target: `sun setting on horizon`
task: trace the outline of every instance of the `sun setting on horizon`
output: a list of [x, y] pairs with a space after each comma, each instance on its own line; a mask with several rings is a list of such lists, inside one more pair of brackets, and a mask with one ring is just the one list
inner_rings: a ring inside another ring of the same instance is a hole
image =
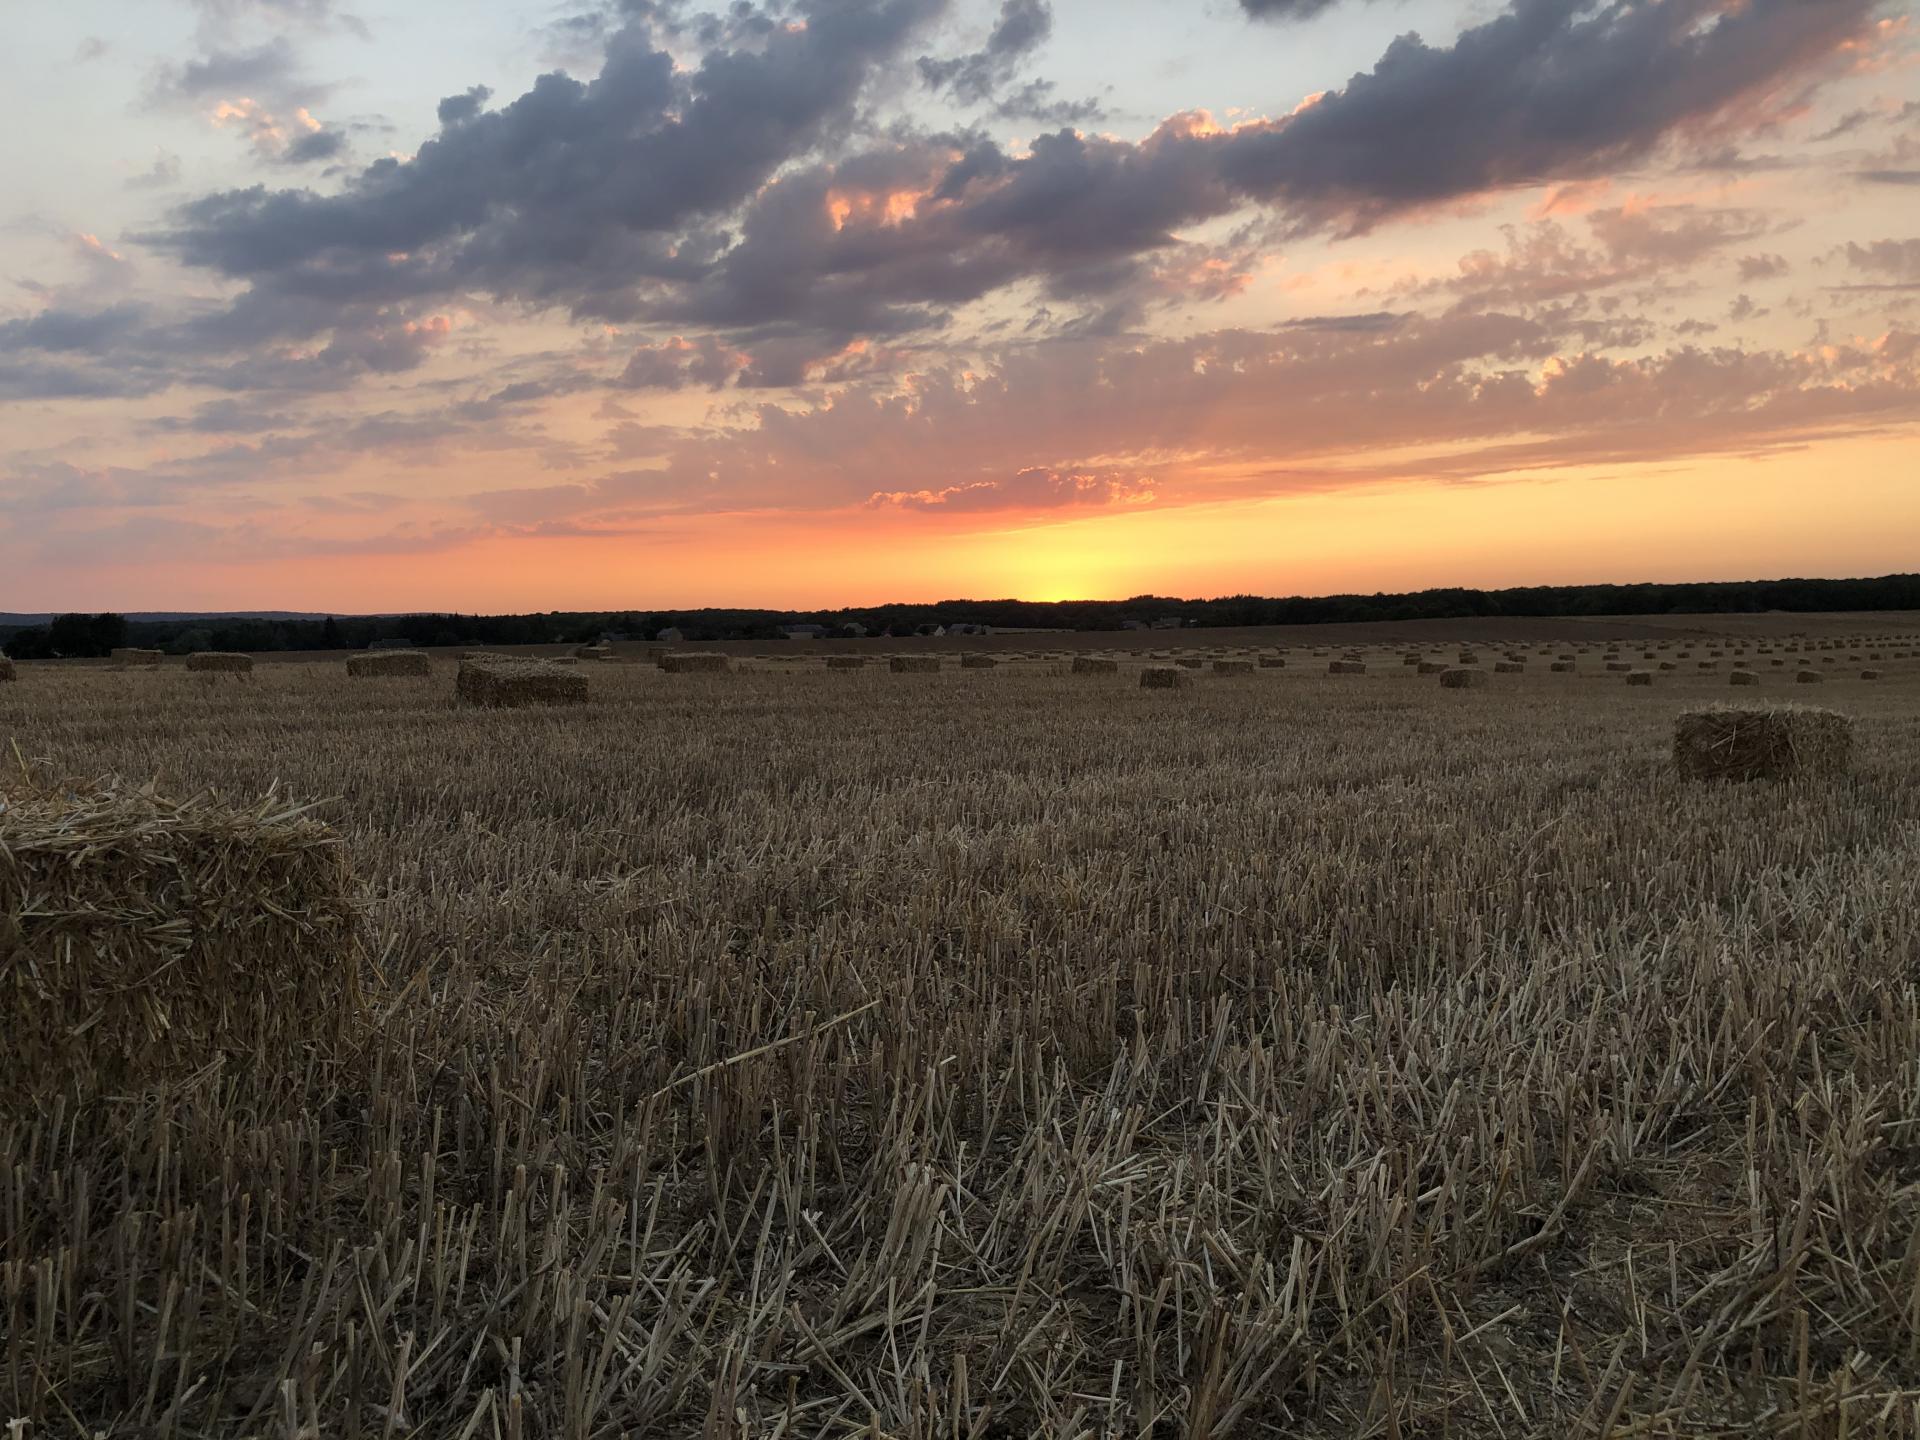
[[15, 16], [14, 69], [0, 103], [19, 134], [59, 95], [67, 121], [12, 163], [0, 251], [17, 283], [0, 302], [0, 603], [25, 609], [267, 606], [338, 611], [704, 605], [829, 606], [969, 595], [1051, 599], [1875, 573], [1901, 568], [1920, 523], [1910, 456], [1920, 437], [1920, 251], [1910, 203], [1920, 160], [1920, 40], [1902, 6], [1864, 1], [1271, 0], [1128, 10], [1125, 44], [1100, 43], [1101, 10], [1065, 0], [795, 0], [709, 22], [691, 5], [587, 8], [562, 25], [537, 4], [476, 6], [451, 44], [427, 42], [456, 11], [438, 0], [377, 17], [328, 0], [169, 0], [137, 11], [95, 0]]

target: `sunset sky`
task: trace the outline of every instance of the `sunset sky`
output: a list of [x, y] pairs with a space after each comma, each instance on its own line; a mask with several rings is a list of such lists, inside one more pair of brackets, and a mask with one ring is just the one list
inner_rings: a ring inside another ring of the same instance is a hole
[[0, 97], [0, 609], [509, 610], [723, 604], [807, 607], [965, 596], [1108, 597], [1861, 574], [1920, 568], [1920, 31], [1911, 4], [1853, 0], [283, 0], [279, 0], [39, 0], [6, 8]]

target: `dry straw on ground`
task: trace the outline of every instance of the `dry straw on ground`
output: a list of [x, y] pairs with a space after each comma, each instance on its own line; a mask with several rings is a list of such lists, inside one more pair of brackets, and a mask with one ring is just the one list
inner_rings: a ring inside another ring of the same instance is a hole
[[1171, 689], [1184, 688], [1191, 685], [1193, 677], [1192, 669], [1182, 666], [1150, 666], [1141, 670], [1141, 688]]
[[364, 677], [418, 677], [431, 675], [430, 657], [423, 651], [387, 650], [383, 651], [368, 651], [348, 656], [345, 667], [349, 676]]
[[725, 653], [709, 651], [671, 652], [664, 652], [657, 657], [657, 669], [669, 673], [707, 673], [728, 671], [731, 667], [731, 661]]
[[1784, 779], [1799, 776], [1828, 776], [1843, 773], [1850, 767], [1854, 748], [1851, 718], [1831, 710], [1800, 706], [1716, 706], [1684, 712], [1675, 723], [1673, 750], [1675, 766], [1683, 778]]
[[332, 829], [271, 794], [257, 804], [237, 808], [203, 796], [179, 802], [115, 781], [38, 785], [22, 777], [0, 799], [0, 1008], [7, 1038], [0, 1048], [0, 1096], [10, 1103], [87, 1097], [183, 1080], [221, 1058], [251, 1067], [285, 1065], [335, 1040], [358, 995], [357, 911], [345, 852]]
[[889, 660], [889, 670], [894, 673], [928, 673], [937, 672], [940, 668], [940, 661], [937, 655], [926, 654], [893, 655]]
[[254, 667], [254, 659], [249, 655], [241, 653], [207, 651], [187, 655], [186, 668], [190, 671], [204, 673], [231, 674], [250, 674]]
[[1473, 688], [1486, 686], [1487, 680], [1487, 673], [1476, 668], [1460, 667], [1444, 669], [1439, 678], [1440, 685], [1445, 688]]
[[588, 680], [585, 675], [541, 659], [516, 657], [496, 657], [462, 661], [456, 676], [456, 698], [462, 703], [484, 707], [503, 707], [585, 703], [588, 697]]

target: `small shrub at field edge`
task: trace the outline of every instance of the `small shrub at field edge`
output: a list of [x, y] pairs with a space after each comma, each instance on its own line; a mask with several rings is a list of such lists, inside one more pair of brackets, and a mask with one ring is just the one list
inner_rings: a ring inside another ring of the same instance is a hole
[[202, 673], [245, 675], [251, 673], [254, 667], [254, 660], [250, 655], [226, 652], [205, 651], [189, 655], [186, 660], [186, 668], [190, 671]]
[[431, 674], [431, 663], [428, 655], [420, 651], [386, 650], [365, 652], [349, 656], [346, 662], [347, 673], [351, 676], [371, 677], [426, 676]]
[[585, 703], [588, 697], [588, 680], [585, 674], [536, 658], [505, 657], [462, 661], [456, 676], [456, 699], [461, 703], [483, 707], [507, 707]]
[[1674, 761], [1683, 778], [1770, 779], [1841, 774], [1850, 767], [1853, 748], [1852, 720], [1831, 710], [1800, 706], [1740, 707], [1721, 705], [1685, 712], [1676, 721], [1674, 737]]

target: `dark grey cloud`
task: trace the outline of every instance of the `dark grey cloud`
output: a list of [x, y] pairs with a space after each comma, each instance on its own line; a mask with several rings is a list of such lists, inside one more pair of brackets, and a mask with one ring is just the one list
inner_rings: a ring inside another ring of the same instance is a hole
[[1240, 0], [1241, 8], [1249, 17], [1260, 20], [1287, 21], [1309, 19], [1335, 7], [1342, 0]]
[[1897, 281], [1920, 281], [1920, 238], [1895, 240], [1891, 239], [1866, 243], [1850, 242], [1843, 248], [1847, 261], [1853, 268]]
[[1604, 174], [1642, 160], [1674, 137], [1705, 138], [1772, 101], [1784, 102], [1874, 21], [1877, 0], [1752, 0], [1735, 8], [1715, 0], [1610, 0], [1590, 7], [1561, 0], [1517, 0], [1510, 12], [1462, 34], [1451, 48], [1432, 47], [1410, 33], [1394, 41], [1375, 68], [1284, 122], [1238, 132], [1222, 146], [1221, 173], [1246, 193], [1284, 205], [1304, 219], [1358, 229], [1403, 210], [1495, 189]]
[[149, 84], [148, 103], [195, 103], [212, 99], [267, 96], [277, 105], [292, 106], [315, 103], [325, 97], [329, 87], [313, 83], [304, 76], [298, 51], [287, 37], [282, 35], [253, 46], [211, 49], [192, 59], [159, 67]]
[[1002, 0], [997, 20], [981, 50], [954, 57], [921, 56], [916, 66], [929, 89], [948, 91], [962, 104], [975, 104], [990, 98], [1029, 54], [1043, 44], [1051, 34], [1053, 19], [1049, 0]]
[[348, 147], [346, 136], [338, 130], [323, 127], [303, 133], [289, 141], [278, 157], [280, 163], [292, 165], [319, 163], [335, 160], [344, 156]]

